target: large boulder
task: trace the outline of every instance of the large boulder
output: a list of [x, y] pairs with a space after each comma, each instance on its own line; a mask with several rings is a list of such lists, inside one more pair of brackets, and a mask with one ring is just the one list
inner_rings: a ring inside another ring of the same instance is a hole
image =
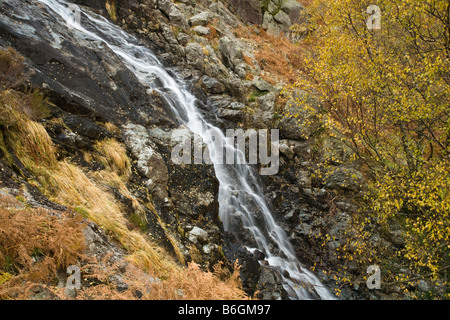
[[283, 31], [282, 27], [275, 20], [272, 14], [268, 12], [265, 12], [263, 18], [263, 22], [262, 26], [266, 31], [269, 35], [275, 36], [279, 36]]
[[207, 25], [211, 15], [208, 11], [205, 11], [195, 15], [189, 19], [189, 22], [192, 27], [197, 26], [203, 26]]
[[240, 64], [243, 60], [243, 54], [241, 49], [236, 43], [236, 42], [225, 36], [226, 37], [222, 37], [219, 41], [219, 50], [222, 55], [224, 63], [226, 66], [232, 69]]
[[207, 105], [211, 107], [216, 114], [222, 119], [230, 121], [236, 123], [244, 120], [244, 114], [245, 106], [243, 103], [237, 102], [230, 98], [226, 96], [222, 95], [216, 95], [208, 97]]
[[235, 13], [240, 16], [241, 20], [246, 23], [250, 23], [258, 25], [262, 24], [262, 15], [261, 2], [258, 0], [225, 0], [230, 6]]
[[196, 243], [199, 241], [202, 243], [207, 243], [208, 239], [208, 233], [204, 230], [196, 226], [189, 232], [188, 238], [189, 237], [190, 242]]
[[325, 178], [326, 187], [330, 189], [347, 190], [357, 192], [363, 189], [365, 185], [365, 178], [363, 174], [359, 171], [353, 168], [349, 167], [342, 166], [330, 170], [329, 174]]
[[291, 19], [290, 18], [288, 14], [281, 10], [276, 14], [274, 16], [275, 21], [276, 21], [282, 25], [283, 29], [288, 30], [292, 25]]
[[207, 76], [203, 76], [201, 80], [202, 81], [202, 85], [208, 93], [219, 94], [224, 92], [225, 90], [225, 86], [218, 80], [214, 78]]
[[173, 5], [170, 9], [170, 10], [168, 15], [171, 22], [180, 28], [187, 30], [189, 28], [189, 24], [183, 12], [175, 5]]
[[211, 32], [209, 28], [203, 26], [199, 26], [199, 25], [192, 28], [192, 32], [200, 36], [208, 36], [210, 33]]

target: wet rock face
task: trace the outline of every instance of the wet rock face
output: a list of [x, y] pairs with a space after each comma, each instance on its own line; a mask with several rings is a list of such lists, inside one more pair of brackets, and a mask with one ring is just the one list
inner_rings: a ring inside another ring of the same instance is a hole
[[240, 273], [242, 283], [245, 290], [251, 297], [257, 292], [258, 288], [258, 284], [261, 274], [260, 260], [264, 259], [264, 257], [260, 255], [251, 253], [245, 248], [243, 243], [239, 241], [237, 237], [229, 232], [224, 235], [225, 239], [224, 253], [227, 258], [232, 261], [238, 261], [241, 268]]
[[79, 5], [81, 5], [88, 6], [94, 9], [102, 10], [106, 10], [105, 4], [106, 2], [106, 0], [70, 0], [68, 1]]
[[44, 8], [37, 6], [31, 1], [8, 0], [0, 4], [4, 17], [0, 23], [0, 31], [2, 35], [0, 46], [12, 46], [27, 59], [28, 70], [32, 74], [30, 82], [33, 87], [39, 88], [51, 98], [53, 102], [65, 110], [73, 114], [103, 121], [117, 124], [129, 121], [139, 123], [154, 122], [158, 119], [168, 118], [165, 111], [152, 108], [153, 101], [131, 71], [127, 69], [119, 59], [103, 43], [86, 39], [76, 30], [68, 28]]
[[257, 294], [257, 298], [264, 300], [285, 300], [288, 298], [286, 292], [281, 283], [281, 277], [277, 272], [270, 268], [266, 267], [262, 267], [262, 272], [260, 278], [258, 282], [258, 288], [260, 288]]
[[[111, 133], [105, 130], [103, 125], [108, 122], [117, 125], [118, 131], [113, 137], [125, 143], [133, 163], [133, 173], [129, 186], [138, 200], [144, 203], [153, 202], [160, 217], [179, 243], [187, 261], [192, 260], [186, 247], [194, 245], [202, 255], [196, 262], [209, 266], [223, 259], [220, 248], [221, 240], [218, 225], [217, 183], [212, 166], [195, 166], [183, 167], [173, 165], [170, 158], [171, 147], [170, 140], [160, 139], [150, 134], [149, 127], [167, 132], [178, 127], [178, 121], [163, 98], [154, 91], [149, 94], [136, 77], [104, 43], [85, 38], [80, 32], [69, 28], [44, 7], [32, 1], [7, 0], [0, 3], [0, 49], [11, 45], [24, 56], [27, 70], [31, 77], [30, 86], [39, 89], [58, 107], [52, 109], [52, 116], [62, 121], [46, 124], [47, 131], [66, 156], [72, 157], [91, 170], [102, 170], [101, 164], [83, 162], [80, 151], [87, 150], [92, 151], [96, 141], [111, 137]], [[147, 212], [148, 231], [170, 254], [174, 251], [172, 245], [154, 212]], [[195, 227], [204, 230], [207, 234], [206, 240], [191, 244], [188, 234]], [[104, 1], [82, 1], [83, 4], [100, 10]], [[213, 91], [222, 90], [219, 84], [204, 78]], [[114, 194], [118, 201], [127, 201], [117, 190]], [[127, 1], [129, 7], [140, 3]]]
[[240, 268], [240, 273], [242, 284], [244, 289], [249, 295], [258, 299], [267, 300], [284, 300], [288, 299], [288, 295], [285, 289], [283, 288], [281, 276], [277, 271], [270, 267], [264, 259], [266, 258], [264, 253], [258, 250], [248, 251], [245, 247], [248, 241], [243, 242], [239, 239], [243, 237], [243, 233], [237, 236], [231, 233], [224, 233], [225, 245], [223, 249], [226, 257], [232, 261], [238, 261]]

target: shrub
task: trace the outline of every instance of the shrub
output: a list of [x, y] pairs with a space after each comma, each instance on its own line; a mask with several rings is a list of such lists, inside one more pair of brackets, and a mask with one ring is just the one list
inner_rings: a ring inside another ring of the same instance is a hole
[[[38, 92], [19, 92], [3, 86], [0, 90], [0, 149], [2, 157], [12, 160], [12, 152], [37, 179], [33, 183], [51, 200], [73, 209], [75, 214], [34, 208], [22, 209], [13, 209], [21, 206], [15, 198], [0, 196], [0, 298], [29, 299], [35, 289], [45, 289], [55, 298], [66, 299], [63, 289], [55, 287], [56, 272], [74, 264], [85, 264], [89, 270], [85, 270], [87, 276], [98, 280], [78, 293], [80, 299], [128, 299], [136, 298], [135, 290], [141, 289], [146, 299], [157, 299], [181, 297], [172, 293], [181, 288], [186, 298], [239, 298], [245, 296], [235, 275], [227, 279], [220, 280], [211, 273], [200, 270], [197, 266], [183, 267], [184, 259], [175, 240], [168, 234], [178, 259], [179, 264], [163, 249], [155, 244], [140, 230], [130, 230], [122, 205], [112, 195], [110, 186], [116, 187], [122, 194], [130, 199], [134, 213], [131, 218], [144, 228], [146, 221], [144, 206], [131, 194], [125, 183], [130, 173], [131, 165], [124, 146], [112, 138], [97, 143], [95, 147], [97, 154], [91, 157], [96, 157], [105, 164], [106, 169], [99, 172], [89, 173], [67, 160], [58, 160], [56, 148], [44, 127], [35, 120], [43, 116], [47, 102]], [[130, 263], [125, 276], [132, 286], [122, 294], [109, 282], [110, 275], [117, 272], [117, 266], [107, 266], [105, 262], [88, 259], [82, 254], [84, 249], [83, 218], [91, 220], [102, 228], [128, 252], [124, 259]], [[17, 55], [11, 49], [6, 52], [0, 51], [0, 65], [6, 72], [1, 79], [3, 85], [11, 86], [12, 82], [7, 78], [19, 75], [20, 65], [15, 61], [22, 61], [18, 55], [16, 59], [6, 59]], [[162, 286], [155, 284], [158, 290], [149, 291], [151, 277], [164, 279]], [[156, 210], [149, 202], [146, 207], [156, 215]], [[115, 127], [108, 123], [107, 128], [116, 131]]]
[[0, 272], [2, 272], [0, 284], [0, 297], [6, 298], [23, 290], [23, 282], [50, 282], [55, 279], [57, 270], [64, 269], [70, 265], [76, 264], [85, 249], [83, 230], [84, 224], [80, 217], [63, 212], [57, 212], [41, 209], [7, 209], [18, 200], [11, 197], [1, 197], [0, 202]]
[[24, 72], [24, 59], [17, 51], [10, 47], [5, 50], [0, 50], [0, 88], [11, 88], [23, 83], [25, 79]]
[[[450, 139], [449, 99], [450, 93], [449, 77], [450, 63], [447, 53], [450, 48], [447, 39], [449, 18], [447, 1], [404, 1], [384, 0], [376, 2], [382, 12], [382, 30], [367, 30], [367, 1], [355, 0], [325, 1], [315, 0], [311, 8], [312, 16], [311, 21], [314, 31], [305, 42], [311, 47], [303, 52], [302, 73], [294, 86], [318, 96], [326, 112], [323, 118], [330, 132], [338, 132], [343, 142], [353, 149], [359, 162], [366, 166], [368, 176], [372, 177], [366, 198], [366, 209], [359, 217], [354, 217], [355, 237], [359, 244], [347, 247], [347, 259], [359, 260], [363, 264], [369, 265], [376, 259], [385, 266], [385, 283], [407, 283], [408, 279], [427, 278], [448, 286], [449, 251], [450, 165], [449, 161]], [[388, 239], [394, 236], [392, 230], [395, 225], [400, 229], [400, 236], [404, 242], [393, 255], [387, 255], [382, 246], [375, 245], [372, 237], [375, 232], [381, 232]], [[409, 270], [410, 275], [401, 280], [397, 279], [399, 267]], [[371, 246], [373, 254], [363, 256], [361, 248]]]

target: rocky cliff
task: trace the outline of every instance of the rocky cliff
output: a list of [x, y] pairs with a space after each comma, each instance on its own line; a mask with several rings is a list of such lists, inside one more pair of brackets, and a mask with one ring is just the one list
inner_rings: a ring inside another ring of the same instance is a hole
[[[287, 297], [277, 273], [258, 262], [264, 259], [258, 252], [252, 254], [243, 247], [243, 242], [250, 241], [244, 230], [232, 233], [225, 233], [218, 218], [217, 183], [212, 166], [175, 165], [170, 161], [171, 137], [174, 131], [189, 134], [188, 130], [180, 125], [165, 99], [157, 91], [149, 92], [111, 50], [101, 42], [85, 38], [75, 30], [61, 27], [61, 22], [44, 4], [34, 0], [5, 0], [0, 3], [0, 48], [13, 47], [23, 58], [25, 80], [13, 89], [25, 93], [35, 89], [45, 100], [46, 115], [32, 119], [44, 128], [56, 151], [56, 160], [77, 168], [87, 179], [80, 186], [87, 192], [100, 189], [124, 218], [127, 230], [142, 234], [151, 242], [159, 246], [181, 266], [194, 261], [206, 271], [221, 262], [230, 275], [233, 271], [235, 259], [239, 260], [241, 280], [247, 295], [263, 299], [282, 299]], [[339, 159], [350, 158], [351, 152], [334, 141], [319, 139], [320, 121], [304, 111], [296, 102], [280, 95], [282, 89], [293, 80], [286, 71], [296, 66], [296, 61], [284, 51], [293, 49], [300, 35], [291, 31], [291, 24], [305, 22], [304, 6], [293, 0], [284, 1], [232, 0], [221, 1], [119, 0], [73, 0], [77, 4], [85, 6], [120, 26], [154, 51], [167, 68], [186, 82], [199, 101], [199, 107], [208, 119], [221, 128], [279, 128], [281, 133], [280, 150], [280, 172], [276, 175], [262, 178], [264, 193], [277, 221], [289, 235], [298, 257], [308, 268], [313, 266], [323, 282], [333, 290], [334, 283], [324, 271], [340, 266], [334, 250], [339, 244], [341, 231], [346, 229], [349, 217], [356, 208], [354, 202], [364, 185], [364, 177], [357, 169], [339, 166]], [[4, 142], [1, 161], [0, 190], [6, 197], [24, 200], [17, 206], [74, 212], [85, 216], [90, 223], [84, 230], [88, 256], [100, 258], [113, 254], [111, 265], [133, 255], [135, 263], [141, 249], [133, 247], [115, 227], [110, 227], [96, 213], [95, 198], [86, 197], [81, 201], [71, 200], [67, 190], [51, 180], [51, 168], [45, 173], [26, 163], [11, 143]], [[336, 155], [336, 170], [331, 173], [326, 184], [311, 175], [317, 164], [331, 154]], [[329, 252], [326, 256], [314, 236], [330, 233], [333, 239], [326, 243]], [[344, 289], [344, 298], [366, 298], [367, 290]], [[300, 122], [281, 115], [288, 106], [304, 114]], [[120, 269], [115, 279], [118, 288], [125, 288]], [[121, 145], [123, 149], [124, 165], [117, 161]], [[33, 297], [42, 297], [46, 290], [33, 292]], [[9, 128], [2, 123], [3, 136], [7, 136]], [[111, 178], [114, 172], [120, 179]], [[75, 186], [76, 181], [68, 176]]]

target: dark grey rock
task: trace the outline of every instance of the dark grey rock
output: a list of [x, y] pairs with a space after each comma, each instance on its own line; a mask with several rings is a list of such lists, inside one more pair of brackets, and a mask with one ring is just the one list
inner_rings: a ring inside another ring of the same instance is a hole
[[261, 4], [259, 0], [226, 0], [227, 3], [229, 3], [233, 11], [241, 18], [243, 22], [248, 23], [259, 25], [262, 23], [262, 13]]
[[208, 76], [204, 76], [201, 81], [203, 86], [206, 90], [208, 93], [217, 94], [223, 93], [225, 90], [225, 86], [218, 80], [214, 78]]

